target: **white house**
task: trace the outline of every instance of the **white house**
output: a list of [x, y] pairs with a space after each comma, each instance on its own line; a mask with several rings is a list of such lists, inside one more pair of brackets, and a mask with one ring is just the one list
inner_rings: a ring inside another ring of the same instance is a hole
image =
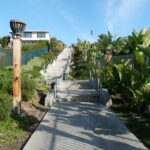
[[[41, 40], [46, 40], [50, 42], [50, 33], [47, 31], [38, 30], [36, 31], [30, 30], [32, 31], [24, 31], [21, 36], [22, 43], [25, 44], [31, 44], [37, 42]], [[12, 44], [12, 40], [11, 38], [11, 42]], [[10, 32], [11, 34], [13, 33], [11, 32]]]

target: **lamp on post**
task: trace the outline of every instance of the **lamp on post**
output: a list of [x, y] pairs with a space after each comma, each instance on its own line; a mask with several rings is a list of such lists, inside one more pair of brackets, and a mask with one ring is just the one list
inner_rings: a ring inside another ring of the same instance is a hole
[[21, 34], [24, 30], [26, 25], [25, 23], [19, 20], [10, 20], [10, 27], [12, 31], [13, 43], [13, 111], [17, 113], [18, 114], [22, 113], [21, 112]]

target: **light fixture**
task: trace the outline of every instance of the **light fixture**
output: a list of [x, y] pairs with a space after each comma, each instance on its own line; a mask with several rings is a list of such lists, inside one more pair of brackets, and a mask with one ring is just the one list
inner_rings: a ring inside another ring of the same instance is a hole
[[15, 19], [11, 20], [10, 21], [10, 27], [14, 36], [21, 36], [21, 34], [25, 29], [26, 25], [23, 21], [19, 20], [13, 20]]

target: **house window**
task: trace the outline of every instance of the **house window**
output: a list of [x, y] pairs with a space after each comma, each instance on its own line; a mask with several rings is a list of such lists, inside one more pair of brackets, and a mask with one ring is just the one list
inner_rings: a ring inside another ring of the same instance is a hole
[[32, 38], [32, 33], [23, 33], [22, 37], [25, 38]]
[[37, 33], [37, 38], [45, 38], [45, 33], [44, 33], [40, 32], [42, 33]]

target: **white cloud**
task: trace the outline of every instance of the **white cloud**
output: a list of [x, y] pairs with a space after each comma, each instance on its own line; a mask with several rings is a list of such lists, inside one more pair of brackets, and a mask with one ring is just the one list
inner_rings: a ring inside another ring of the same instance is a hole
[[134, 19], [134, 15], [135, 16], [137, 11], [144, 5], [147, 0], [108, 0], [106, 7], [106, 20], [105, 18], [107, 29], [112, 32], [116, 32], [124, 29], [122, 28], [126, 26], [130, 23], [131, 19]]

